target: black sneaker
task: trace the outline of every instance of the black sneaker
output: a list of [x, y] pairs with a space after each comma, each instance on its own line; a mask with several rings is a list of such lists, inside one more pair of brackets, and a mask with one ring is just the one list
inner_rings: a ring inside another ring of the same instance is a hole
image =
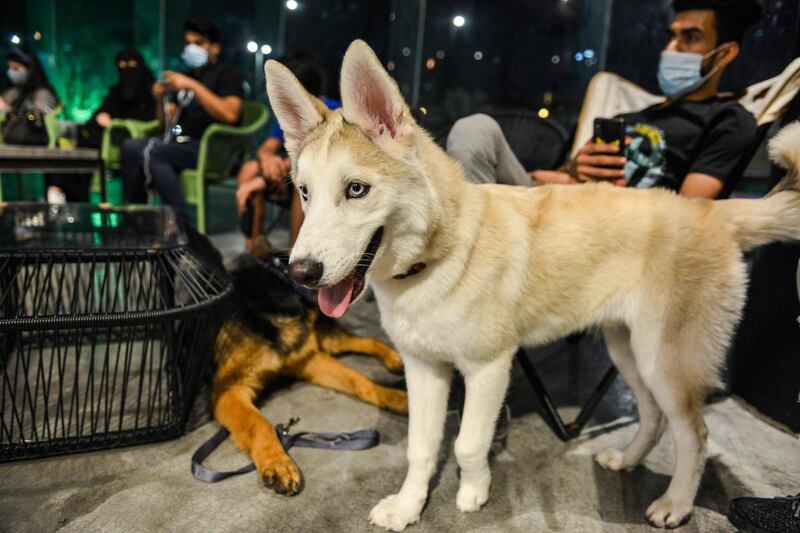
[[728, 517], [730, 521], [738, 530], [748, 533], [800, 533], [800, 493], [794, 496], [770, 498], [743, 497], [732, 500], [729, 508]]

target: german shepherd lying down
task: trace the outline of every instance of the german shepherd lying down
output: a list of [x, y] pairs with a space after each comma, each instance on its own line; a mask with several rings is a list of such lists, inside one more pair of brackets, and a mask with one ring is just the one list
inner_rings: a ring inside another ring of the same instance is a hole
[[[228, 429], [235, 444], [249, 454], [264, 484], [281, 494], [294, 495], [300, 491], [301, 476], [297, 466], [283, 448], [272, 425], [261, 413], [254, 402], [276, 378], [289, 376], [352, 395], [368, 403], [399, 413], [408, 413], [406, 391], [381, 386], [335, 359], [336, 355], [355, 352], [376, 357], [392, 372], [402, 372], [402, 361], [394, 350], [378, 340], [353, 336], [333, 320], [321, 314], [298, 294], [293, 283], [273, 267], [252, 257], [243, 256], [229, 273], [234, 282], [234, 296], [216, 339], [214, 357], [216, 367], [213, 382], [211, 403], [214, 416], [219, 423]], [[222, 270], [222, 258], [208, 240], [188, 228], [191, 248]]]

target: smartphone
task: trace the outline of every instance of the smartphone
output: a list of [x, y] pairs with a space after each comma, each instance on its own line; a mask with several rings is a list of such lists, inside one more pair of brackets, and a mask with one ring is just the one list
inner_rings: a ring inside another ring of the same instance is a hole
[[593, 142], [597, 144], [608, 144], [618, 146], [621, 153], [625, 144], [625, 124], [624, 119], [620, 118], [609, 119], [605, 118], [596, 118], [594, 121], [594, 127]]

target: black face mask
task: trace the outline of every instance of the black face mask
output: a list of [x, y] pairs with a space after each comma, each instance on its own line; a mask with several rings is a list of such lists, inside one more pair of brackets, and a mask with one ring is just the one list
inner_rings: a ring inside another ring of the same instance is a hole
[[[142, 102], [150, 102], [151, 97], [150, 94], [151, 86], [154, 80], [152, 75], [144, 64], [144, 58], [136, 51], [125, 51], [119, 53], [114, 60], [117, 64], [118, 76], [118, 82], [115, 88], [117, 93], [117, 96], [121, 104], [126, 107], [134, 106]], [[126, 62], [136, 61], [137, 65], [133, 67], [120, 68], [118, 64], [122, 61]]]
[[134, 68], [118, 68], [119, 82], [119, 94], [122, 101], [127, 103], [141, 98], [140, 93], [143, 88], [143, 73], [138, 66]]

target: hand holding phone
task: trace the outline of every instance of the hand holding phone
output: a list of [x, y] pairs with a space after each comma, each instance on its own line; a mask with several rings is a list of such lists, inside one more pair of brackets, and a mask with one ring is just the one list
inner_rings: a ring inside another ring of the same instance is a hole
[[594, 131], [593, 140], [595, 144], [608, 145], [619, 147], [620, 154], [623, 151], [625, 143], [625, 124], [623, 118], [615, 118], [611, 119], [603, 118], [596, 118], [594, 121]]
[[607, 119], [597, 118], [594, 123], [594, 134], [591, 140], [581, 147], [570, 166], [570, 174], [579, 181], [608, 181], [618, 185], [625, 185], [624, 174], [624, 167], [626, 160], [624, 156], [625, 136], [625, 125], [623, 119]]

